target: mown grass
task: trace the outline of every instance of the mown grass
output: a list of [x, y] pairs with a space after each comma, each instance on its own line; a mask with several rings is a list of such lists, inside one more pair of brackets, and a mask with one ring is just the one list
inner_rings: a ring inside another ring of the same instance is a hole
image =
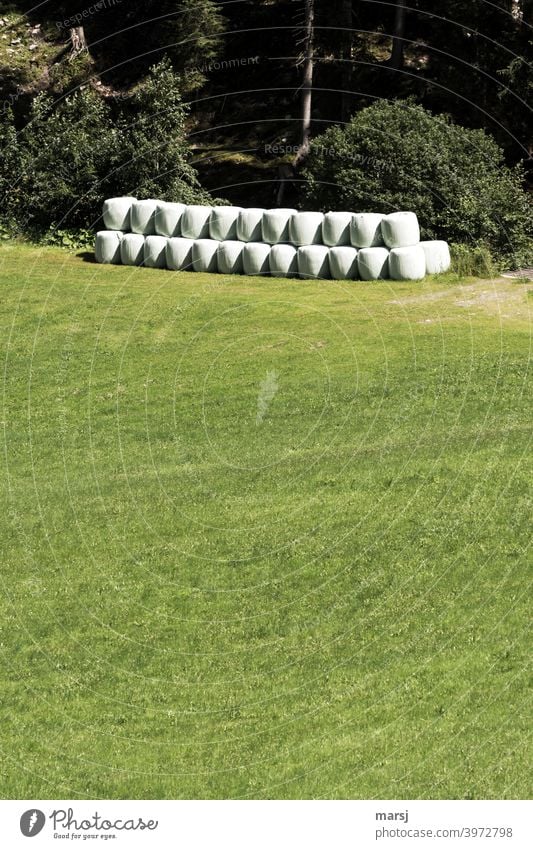
[[528, 287], [508, 281], [462, 281], [450, 277], [421, 283], [344, 283], [203, 276], [94, 265], [57, 250], [4, 245], [0, 250], [3, 383], [3, 470], [1, 634], [0, 787], [3, 798], [519, 798], [528, 796], [528, 667], [530, 416], [530, 323]]

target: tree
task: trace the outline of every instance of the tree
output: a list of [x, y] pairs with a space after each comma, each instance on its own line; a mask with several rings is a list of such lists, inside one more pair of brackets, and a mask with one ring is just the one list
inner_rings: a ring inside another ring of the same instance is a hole
[[182, 101], [178, 78], [167, 62], [152, 68], [146, 80], [136, 88], [131, 98], [113, 107], [88, 85], [58, 101], [46, 94], [34, 98], [29, 122], [17, 135], [9, 109], [0, 124], [0, 141], [5, 151], [0, 163], [1, 219], [13, 230], [17, 228], [33, 235], [42, 234], [51, 228], [68, 229], [92, 227], [97, 221], [104, 197], [126, 194], [192, 203], [208, 203], [212, 200], [200, 185], [195, 171], [191, 164], [185, 125], [188, 109]]
[[85, 0], [49, 0], [43, 3], [32, 3], [27, 0], [15, 0], [14, 4], [32, 20], [53, 23], [68, 41], [74, 55], [86, 49], [99, 65], [101, 74], [122, 84], [133, 84], [143, 78], [154, 63], [168, 57], [176, 70], [183, 71], [200, 67], [219, 54], [225, 29], [225, 21], [217, 0], [124, 0], [117, 2], [89, 3]]
[[81, 25], [69, 29], [72, 56], [75, 56], [82, 52], [86, 51], [88, 48], [84, 27]]
[[189, 107], [183, 102], [180, 86], [180, 79], [172, 69], [170, 61], [166, 60], [153, 67], [148, 76], [135, 90], [132, 98], [125, 103], [118, 124], [120, 136], [120, 149], [116, 152], [113, 171], [106, 180], [106, 184], [115, 186], [115, 193], [123, 194], [125, 186], [134, 195], [188, 203], [210, 203], [212, 199], [201, 187], [196, 171], [190, 163], [191, 153], [187, 142], [186, 123]]
[[511, 169], [504, 164], [502, 150], [486, 132], [455, 125], [442, 115], [435, 115], [410, 101], [381, 101], [357, 113], [345, 128], [333, 127], [313, 140], [303, 173], [305, 207], [319, 209], [371, 210], [386, 213], [400, 209], [408, 209], [417, 212], [425, 238], [444, 238], [451, 241], [472, 243], [483, 241], [499, 256], [512, 255], [525, 264], [533, 262], [533, 242], [527, 237], [533, 230], [533, 206], [522, 188], [523, 172], [521, 166]]
[[396, 5], [394, 25], [392, 50], [389, 62], [390, 66], [395, 70], [399, 70], [403, 67], [404, 57], [404, 41], [406, 18], [406, 7], [404, 4], [405, 0], [396, 0]]
[[342, 69], [341, 79], [342, 83], [341, 116], [341, 120], [347, 121], [351, 114], [352, 94], [351, 96], [353, 61], [352, 57], [353, 41], [353, 0], [341, 0], [339, 19], [342, 27], [341, 51]]
[[301, 61], [303, 68], [302, 97], [301, 104], [301, 142], [294, 161], [295, 168], [299, 166], [308, 155], [311, 135], [312, 119], [313, 84], [315, 50], [314, 35], [314, 27], [315, 5], [314, 0], [304, 0], [305, 17], [303, 39], [303, 57]]
[[107, 7], [92, 18], [89, 25], [93, 34], [93, 51], [103, 68], [108, 68], [104, 76], [127, 83], [139, 81], [153, 64], [165, 58], [170, 60], [175, 70], [185, 73], [196, 72], [220, 53], [225, 27], [225, 20], [220, 11], [219, 5], [213, 0], [128, 0], [128, 3]]
[[[70, 46], [71, 55], [75, 56], [88, 49], [87, 39], [83, 22], [85, 19], [83, 13], [86, 9], [87, 4], [82, 0], [49, 0], [42, 12], [48, 19], [53, 21], [61, 32], [68, 35], [68, 42]], [[30, 9], [31, 14], [34, 9]]]

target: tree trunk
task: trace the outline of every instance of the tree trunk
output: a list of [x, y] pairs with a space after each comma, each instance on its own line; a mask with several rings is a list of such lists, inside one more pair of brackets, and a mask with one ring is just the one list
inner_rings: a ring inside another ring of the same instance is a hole
[[352, 96], [352, 73], [353, 69], [352, 60], [353, 34], [353, 0], [341, 0], [340, 19], [340, 24], [342, 28], [342, 48], [341, 52], [342, 66], [341, 78], [342, 82], [341, 109], [341, 117], [342, 121], [346, 122], [351, 118]]
[[71, 57], [75, 57], [80, 53], [87, 50], [87, 43], [83, 25], [77, 27], [71, 28], [69, 32], [71, 45]]
[[283, 204], [288, 183], [292, 181], [295, 176], [293, 165], [285, 163], [278, 167], [278, 172], [279, 184], [276, 199], [276, 205], [280, 208]]
[[293, 164], [297, 166], [308, 156], [311, 134], [312, 103], [313, 95], [314, 51], [314, 0], [305, 0], [305, 24], [303, 73], [302, 96], [301, 128], [301, 143]]
[[396, 9], [394, 27], [393, 42], [391, 56], [389, 62], [390, 67], [396, 70], [402, 70], [404, 62], [404, 43], [406, 16], [406, 8], [404, 5], [405, 0], [396, 0]]

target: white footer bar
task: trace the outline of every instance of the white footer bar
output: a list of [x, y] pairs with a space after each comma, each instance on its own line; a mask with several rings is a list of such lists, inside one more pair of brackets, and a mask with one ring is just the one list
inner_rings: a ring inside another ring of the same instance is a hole
[[530, 849], [533, 845], [533, 812], [531, 803], [522, 801], [35, 801], [0, 801], [0, 844], [6, 847], [30, 846], [35, 848], [68, 845], [134, 847], [181, 847], [195, 849], [346, 849], [405, 847], [412, 849], [463, 847], [508, 847], [512, 849]]

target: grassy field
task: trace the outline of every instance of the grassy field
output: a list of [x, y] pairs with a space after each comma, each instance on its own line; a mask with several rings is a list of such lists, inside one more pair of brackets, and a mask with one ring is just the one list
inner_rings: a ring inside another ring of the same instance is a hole
[[2, 544], [0, 622], [0, 790], [2, 798], [522, 798], [528, 795], [530, 705], [527, 684], [530, 571], [526, 551], [530, 533], [531, 287], [517, 282], [441, 279], [416, 283], [344, 283], [207, 276], [99, 266], [57, 250], [5, 245], [0, 249], [2, 354]]

